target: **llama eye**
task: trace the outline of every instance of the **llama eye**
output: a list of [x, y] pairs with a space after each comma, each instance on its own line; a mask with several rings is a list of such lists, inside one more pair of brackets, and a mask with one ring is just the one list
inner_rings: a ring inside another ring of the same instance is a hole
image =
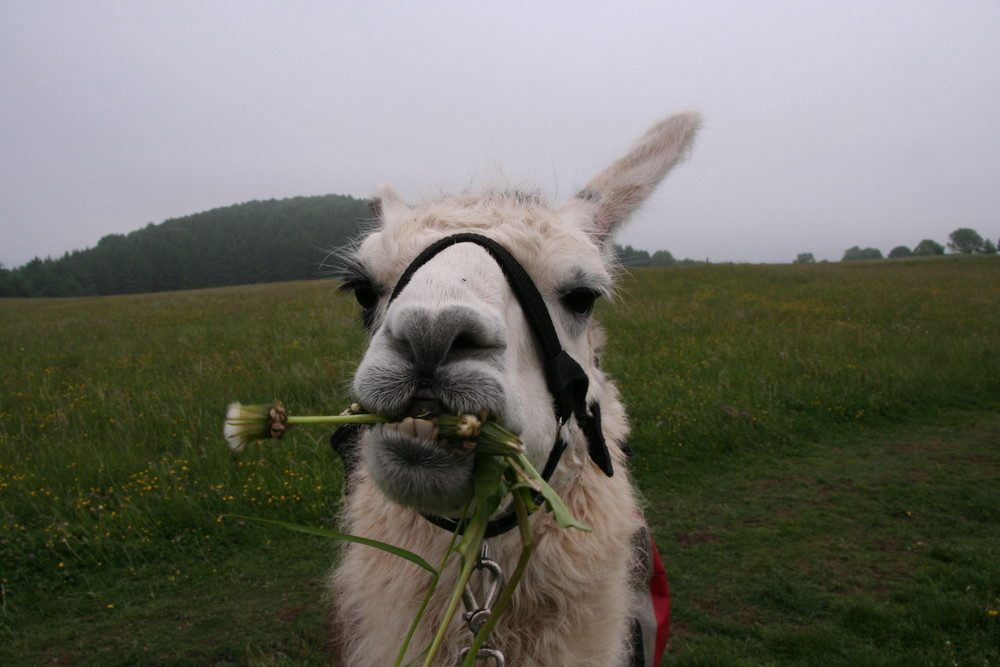
[[376, 305], [378, 300], [378, 295], [375, 289], [369, 284], [356, 284], [353, 288], [354, 294], [357, 301], [365, 311], [373, 309]]
[[345, 270], [341, 275], [342, 282], [337, 289], [342, 292], [352, 292], [359, 305], [364, 309], [366, 316], [376, 307], [379, 297], [379, 292], [373, 283], [359, 271], [353, 270]]
[[565, 307], [576, 314], [585, 316], [592, 313], [596, 299], [600, 296], [600, 292], [588, 287], [579, 287], [571, 290], [562, 296], [562, 302]]

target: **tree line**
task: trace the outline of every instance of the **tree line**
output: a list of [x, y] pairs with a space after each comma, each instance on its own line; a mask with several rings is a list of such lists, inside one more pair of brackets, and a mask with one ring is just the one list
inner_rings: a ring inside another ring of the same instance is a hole
[[[997, 254], [1000, 241], [995, 243], [990, 239], [982, 237], [978, 232], [970, 228], [958, 228], [950, 234], [947, 249], [960, 254]], [[946, 247], [931, 239], [924, 239], [912, 249], [904, 245], [894, 247], [888, 254], [889, 259], [911, 257], [942, 255], [945, 253]], [[883, 254], [879, 249], [870, 247], [864, 248], [853, 246], [845, 251], [841, 261], [849, 261], [883, 259]], [[816, 261], [812, 253], [800, 253], [794, 263], [807, 263]]]
[[630, 268], [699, 264], [703, 262], [687, 258], [678, 261], [668, 250], [657, 250], [651, 254], [647, 251], [636, 249], [630, 245], [622, 246], [615, 243], [614, 248], [617, 261], [619, 265]]
[[[363, 222], [371, 217], [368, 200], [339, 195], [325, 195], [278, 200], [252, 201], [170, 220], [125, 234], [105, 235], [93, 248], [65, 253], [61, 258], [34, 259], [19, 268], [7, 269], [0, 265], [0, 297], [49, 297], [90, 296], [167, 291], [317, 278], [331, 273], [327, 258], [331, 249], [346, 245], [360, 233]], [[614, 245], [618, 264], [630, 268], [695, 264], [702, 263], [691, 259], [677, 260], [667, 249], [650, 252], [627, 246]], [[947, 247], [954, 252], [996, 254], [998, 245], [969, 228], [960, 228], [951, 233]], [[889, 258], [945, 254], [945, 246], [926, 238], [912, 249], [900, 245], [889, 251]], [[884, 258], [879, 249], [855, 246], [845, 251], [842, 261]], [[816, 261], [811, 253], [800, 253], [795, 263]]]
[[[276, 200], [252, 201], [148, 225], [127, 234], [106, 235], [92, 248], [68, 252], [59, 258], [34, 259], [19, 268], [9, 269], [0, 266], [0, 297], [60, 297], [93, 296], [168, 291], [317, 278], [331, 274], [328, 251], [346, 245], [359, 235], [365, 220], [371, 219], [370, 201], [337, 194]], [[618, 262], [626, 267], [663, 266], [695, 262], [675, 259], [669, 251], [650, 252], [615, 245]]]
[[330, 270], [323, 265], [329, 250], [344, 245], [357, 235], [364, 220], [370, 217], [368, 201], [338, 194], [251, 202], [224, 207], [147, 226], [127, 234], [113, 234], [103, 237], [95, 247], [64, 254], [61, 258], [34, 259], [20, 267], [8, 270], [0, 266], [0, 297], [21, 297], [92, 296], [166, 291], [316, 278]]

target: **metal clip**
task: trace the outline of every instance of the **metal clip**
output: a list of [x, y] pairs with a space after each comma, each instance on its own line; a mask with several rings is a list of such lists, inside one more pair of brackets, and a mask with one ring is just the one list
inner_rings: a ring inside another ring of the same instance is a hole
[[[480, 555], [473, 569], [484, 572], [484, 582], [488, 584], [482, 605], [476, 598], [471, 585], [471, 580], [466, 586], [461, 597], [466, 611], [463, 615], [463, 619], [474, 636], [478, 634], [489, 618], [502, 592], [505, 582], [503, 571], [497, 562], [489, 558], [487, 543], [484, 541]], [[495, 667], [505, 667], [506, 663], [503, 654], [499, 651], [484, 644], [476, 654], [476, 661], [485, 660], [492, 660]], [[459, 667], [463, 664], [472, 647], [461, 650], [458, 661]]]
[[482, 604], [477, 600], [472, 590], [471, 585], [467, 585], [462, 596], [463, 603], [467, 611], [463, 616], [470, 630], [474, 634], [478, 633], [489, 617], [493, 608], [497, 602], [504, 586], [504, 575], [498, 563], [490, 559], [480, 557], [474, 568], [485, 573], [485, 577], [488, 582], [488, 586]]
[[[505, 658], [501, 652], [493, 648], [484, 645], [478, 652], [476, 658], [476, 662], [483, 660], [492, 660], [494, 667], [506, 667]], [[458, 658], [457, 667], [462, 667], [469, 652], [471, 647], [462, 650]]]

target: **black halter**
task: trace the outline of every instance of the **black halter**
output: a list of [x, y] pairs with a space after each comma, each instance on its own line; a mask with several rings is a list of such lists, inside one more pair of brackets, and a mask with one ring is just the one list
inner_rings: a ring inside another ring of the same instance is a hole
[[[544, 373], [548, 389], [553, 398], [553, 407], [558, 423], [563, 426], [574, 414], [587, 439], [589, 456], [608, 477], [613, 474], [612, 460], [602, 433], [599, 405], [595, 402], [587, 406], [588, 377], [580, 365], [562, 347], [544, 300], [526, 270], [504, 247], [488, 237], [473, 233], [459, 233], [439, 239], [419, 254], [402, 274], [391, 293], [390, 303], [398, 296], [410, 281], [416, 271], [444, 249], [460, 243], [473, 243], [485, 249], [498, 264], [520, 305], [530, 328], [540, 346]], [[543, 478], [548, 482], [557, 467], [568, 443], [558, 433], [542, 472]], [[516, 514], [512, 511], [489, 523], [486, 536], [491, 537], [504, 533], [517, 525]], [[462, 529], [458, 520], [434, 515], [423, 515], [431, 522], [440, 527], [453, 531]], [[338, 432], [334, 436], [332, 445], [339, 451], [338, 436], [347, 436]]]

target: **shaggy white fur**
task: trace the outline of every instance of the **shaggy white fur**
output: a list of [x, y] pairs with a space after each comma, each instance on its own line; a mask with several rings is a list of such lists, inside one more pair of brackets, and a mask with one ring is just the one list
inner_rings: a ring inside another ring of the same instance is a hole
[[[576, 197], [555, 209], [524, 193], [499, 192], [454, 196], [410, 208], [389, 188], [379, 190], [380, 226], [357, 247], [349, 279], [365, 309], [372, 340], [355, 377], [354, 390], [360, 403], [372, 411], [403, 415], [416, 402], [436, 401], [443, 410], [490, 410], [511, 430], [521, 434], [532, 460], [540, 469], [559, 430], [534, 341], [498, 265], [478, 246], [463, 243], [445, 250], [419, 270], [391, 306], [387, 296], [404, 270], [420, 251], [442, 236], [462, 231], [483, 233], [505, 246], [530, 273], [547, 304], [564, 349], [585, 368], [590, 380], [588, 402], [600, 403], [604, 435], [613, 455], [615, 474], [608, 478], [588, 458], [586, 439], [573, 419], [563, 428], [570, 444], [551, 482], [576, 517], [593, 529], [592, 533], [556, 528], [548, 514], [537, 511], [530, 521], [538, 544], [512, 602], [490, 639], [511, 666], [616, 666], [627, 660], [635, 535], [645, 528], [622, 449], [630, 429], [616, 388], [598, 367], [604, 335], [588, 313], [572, 307], [566, 296], [579, 287], [606, 294], [612, 289], [611, 242], [615, 231], [687, 152], [700, 121], [696, 113], [684, 113], [655, 124], [627, 154], [596, 175]], [[347, 532], [399, 545], [437, 565], [442, 559], [452, 534], [427, 522], [415, 509], [446, 512], [468, 491], [469, 457], [412, 456], [412, 452], [435, 443], [413, 440], [401, 451], [398, 435], [388, 436], [375, 427], [361, 442], [365, 464], [356, 471], [342, 521]], [[336, 639], [346, 665], [384, 667], [392, 663], [430, 582], [430, 574], [390, 554], [350, 544], [330, 578]], [[410, 660], [427, 645], [440, 620], [458, 570], [454, 564], [442, 576], [437, 592], [411, 644]], [[509, 572], [518, 558], [521, 540], [515, 531], [490, 540], [490, 555]], [[442, 650], [440, 664], [455, 665], [457, 653], [472, 641], [468, 631], [457, 618]], [[406, 499], [409, 508], [388, 499]]]

